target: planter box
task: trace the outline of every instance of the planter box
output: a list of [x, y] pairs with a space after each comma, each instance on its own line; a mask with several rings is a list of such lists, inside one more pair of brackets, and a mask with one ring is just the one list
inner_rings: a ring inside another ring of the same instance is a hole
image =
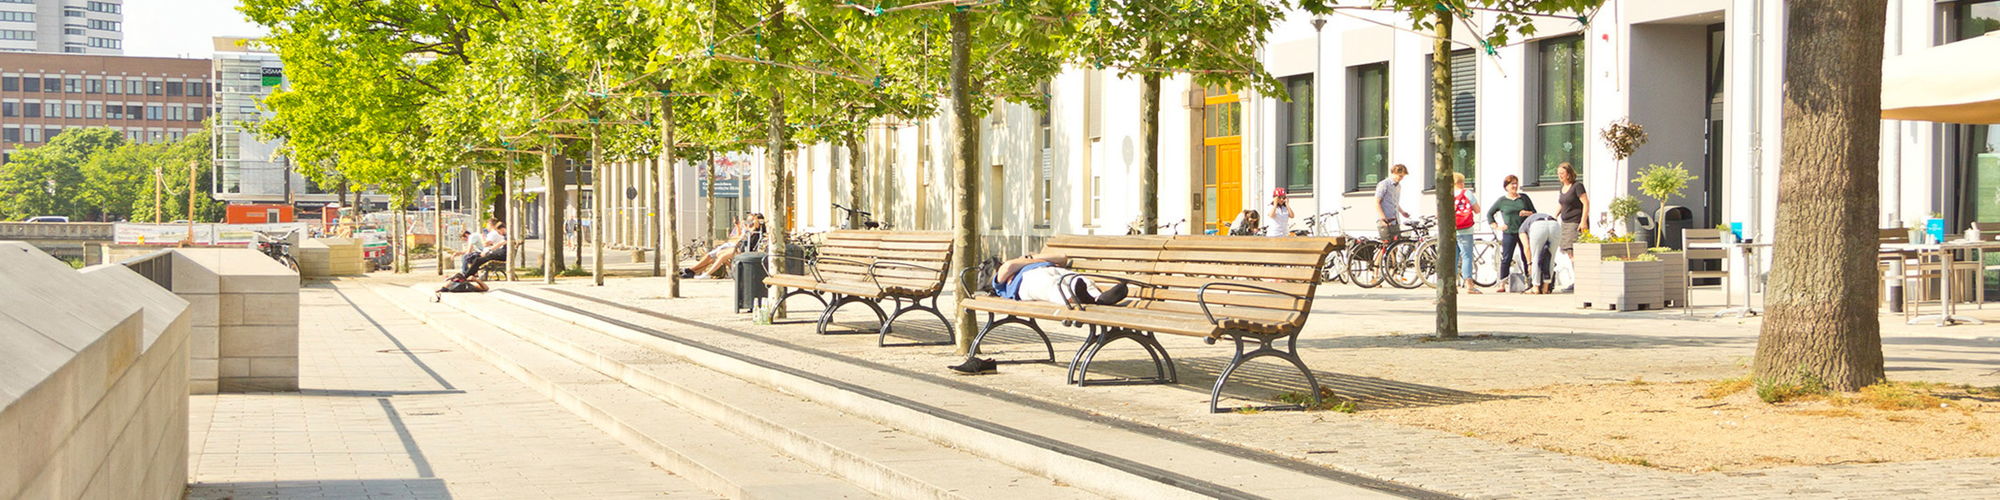
[[1661, 284], [1664, 304], [1675, 307], [1685, 307], [1687, 288], [1688, 265], [1685, 252], [1666, 252], [1654, 254], [1662, 265], [1662, 279]]
[[1577, 296], [1586, 308], [1602, 308], [1621, 311], [1656, 309], [1663, 306], [1665, 295], [1661, 286], [1664, 267], [1662, 262], [1600, 261], [1595, 262], [1588, 273], [1578, 270]]
[[1572, 259], [1572, 267], [1578, 280], [1577, 291], [1582, 293], [1585, 276], [1594, 275], [1599, 264], [1608, 256], [1613, 256], [1621, 258], [1629, 258], [1643, 253], [1645, 249], [1641, 243], [1632, 242], [1630, 243], [1578, 243], [1574, 245], [1574, 253]]

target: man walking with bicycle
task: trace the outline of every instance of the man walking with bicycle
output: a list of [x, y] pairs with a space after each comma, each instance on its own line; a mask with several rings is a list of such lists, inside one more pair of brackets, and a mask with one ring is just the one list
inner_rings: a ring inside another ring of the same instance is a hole
[[1389, 176], [1378, 183], [1375, 190], [1375, 195], [1378, 212], [1378, 228], [1380, 232], [1380, 239], [1385, 243], [1395, 240], [1400, 234], [1400, 219], [1410, 217], [1409, 213], [1400, 208], [1400, 181], [1408, 175], [1408, 168], [1402, 164], [1396, 164], [1390, 168]]

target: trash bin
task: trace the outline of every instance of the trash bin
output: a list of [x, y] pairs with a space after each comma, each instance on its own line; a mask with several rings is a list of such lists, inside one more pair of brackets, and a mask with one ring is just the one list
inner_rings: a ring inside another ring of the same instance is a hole
[[767, 287], [763, 282], [767, 274], [765, 263], [769, 255], [762, 252], [745, 252], [734, 257], [731, 264], [734, 283], [735, 312], [740, 313], [754, 312], [756, 306], [766, 295]]
[[1683, 233], [1690, 225], [1692, 221], [1692, 212], [1688, 207], [1671, 205], [1663, 208], [1659, 218], [1664, 227], [1664, 241], [1653, 246], [1664, 246], [1677, 251], [1685, 251]]

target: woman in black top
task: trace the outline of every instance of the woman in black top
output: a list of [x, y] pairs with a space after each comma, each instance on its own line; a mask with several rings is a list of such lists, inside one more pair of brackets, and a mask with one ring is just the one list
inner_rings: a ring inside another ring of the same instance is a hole
[[1566, 254], [1573, 255], [1573, 247], [1580, 234], [1589, 230], [1587, 214], [1589, 206], [1589, 199], [1585, 187], [1578, 181], [1573, 166], [1565, 161], [1558, 166], [1559, 178], [1562, 184], [1559, 194], [1559, 209], [1558, 218], [1563, 229], [1557, 246]]

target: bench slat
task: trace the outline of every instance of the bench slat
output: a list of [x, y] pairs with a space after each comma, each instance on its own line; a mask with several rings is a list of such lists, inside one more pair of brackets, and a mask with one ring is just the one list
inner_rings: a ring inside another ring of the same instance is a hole
[[1162, 274], [1169, 274], [1245, 278], [1259, 280], [1278, 280], [1308, 282], [1315, 280], [1318, 272], [1317, 266], [1290, 265], [1283, 266], [1264, 265], [1227, 264], [1207, 262], [1161, 262], [1156, 265], [1156, 271]]
[[1310, 266], [1319, 264], [1324, 258], [1325, 252], [1316, 253], [1304, 252], [1298, 253], [1264, 252], [1251, 250], [1239, 251], [1204, 250], [1165, 250], [1160, 253], [1158, 258], [1163, 261], [1233, 263], [1251, 263], [1275, 265]]

